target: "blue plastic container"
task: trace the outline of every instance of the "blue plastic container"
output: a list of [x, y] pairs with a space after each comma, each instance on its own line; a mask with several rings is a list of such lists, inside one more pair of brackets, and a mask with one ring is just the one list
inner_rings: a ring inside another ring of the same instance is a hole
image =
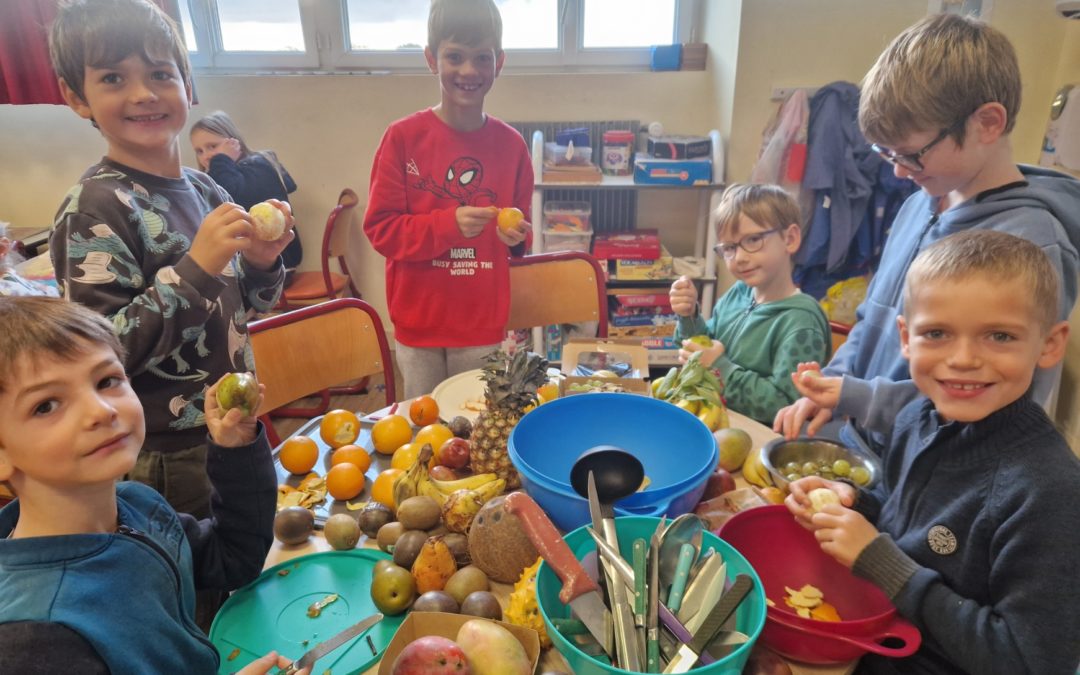
[[570, 484], [570, 469], [583, 452], [599, 445], [612, 445], [630, 452], [642, 462], [649, 486], [617, 503], [624, 509], [651, 509], [685, 495], [702, 486], [718, 464], [718, 449], [710, 430], [693, 415], [669, 403], [639, 395], [612, 393], [590, 393], [568, 396], [546, 403], [527, 414], [513, 429], [508, 441], [508, 454], [523, 480], [568, 495], [577, 496]]
[[[702, 550], [713, 549], [726, 563], [726, 573], [729, 579], [740, 573], [749, 575], [753, 580], [753, 587], [736, 611], [736, 629], [746, 634], [750, 639], [729, 654], [706, 666], [699, 665], [690, 672], [705, 675], [740, 675], [765, 624], [766, 614], [765, 594], [759, 577], [746, 559], [728, 544], [707, 530], [702, 537]], [[629, 672], [601, 662], [587, 655], [558, 632], [551, 623], [552, 618], [570, 618], [570, 608], [560, 602], [558, 596], [563, 584], [545, 561], [540, 567], [537, 579], [537, 601], [547, 632], [575, 675], [616, 675]], [[620, 517], [615, 520], [622, 555], [626, 559], [632, 559], [632, 546], [634, 538], [645, 538], [647, 542], [657, 526], [658, 519], [643, 517]], [[568, 546], [579, 560], [596, 548], [585, 528], [578, 528], [564, 537]]]

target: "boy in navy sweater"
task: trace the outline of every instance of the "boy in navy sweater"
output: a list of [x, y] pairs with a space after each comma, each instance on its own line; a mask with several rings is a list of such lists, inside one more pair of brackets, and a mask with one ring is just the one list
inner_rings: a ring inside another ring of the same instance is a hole
[[[863, 381], [873, 391], [856, 420], [867, 429], [886, 435], [883, 478], [871, 491], [857, 490], [849, 484], [810, 477], [793, 482], [786, 505], [803, 525], [813, 530], [822, 550], [881, 588], [923, 634], [922, 647], [912, 658], [896, 661], [864, 656], [859, 672], [886, 673], [1073, 674], [1080, 657], [1080, 588], [1075, 579], [1075, 562], [1080, 555], [1080, 501], [1080, 462], [1033, 397], [1035, 369], [1055, 367], [1063, 357], [1070, 325], [1058, 319], [1058, 276], [1043, 250], [1027, 240], [997, 231], [971, 230], [940, 239], [917, 256], [906, 278], [903, 313], [897, 320], [902, 352], [920, 396], [905, 405]], [[815, 377], [802, 373], [794, 376], [799, 391], [824, 409], [835, 407], [852, 377]], [[842, 502], [813, 513], [807, 493], [822, 486], [834, 490]]]

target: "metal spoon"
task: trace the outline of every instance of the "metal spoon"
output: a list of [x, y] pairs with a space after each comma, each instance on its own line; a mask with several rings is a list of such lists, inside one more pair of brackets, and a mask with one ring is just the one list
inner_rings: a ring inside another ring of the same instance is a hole
[[660, 554], [660, 581], [663, 588], [669, 588], [675, 576], [680, 551], [683, 544], [690, 544], [694, 550], [694, 554], [691, 565], [696, 561], [701, 549], [702, 534], [704, 529], [704, 525], [701, 519], [694, 514], [688, 513], [677, 517], [665, 530], [662, 536]]

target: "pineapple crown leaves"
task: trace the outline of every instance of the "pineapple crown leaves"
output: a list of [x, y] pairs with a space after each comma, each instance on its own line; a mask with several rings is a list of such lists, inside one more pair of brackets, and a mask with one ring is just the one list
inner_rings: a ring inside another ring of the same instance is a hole
[[486, 363], [482, 369], [481, 378], [486, 384], [485, 398], [489, 408], [524, 407], [537, 401], [537, 389], [547, 382], [548, 361], [539, 355], [522, 350], [517, 352], [511, 356], [501, 351], [494, 352], [485, 357]]

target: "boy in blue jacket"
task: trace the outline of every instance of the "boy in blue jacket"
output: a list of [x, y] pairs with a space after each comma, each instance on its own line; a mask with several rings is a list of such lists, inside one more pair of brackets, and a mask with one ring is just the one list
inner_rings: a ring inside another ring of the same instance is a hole
[[[265, 435], [255, 418], [236, 409], [223, 411], [216, 404], [216, 383], [206, 398], [209, 454], [206, 469], [212, 484], [212, 518], [201, 520], [174, 511], [159, 493], [139, 483], [117, 481], [133, 468], [146, 433], [142, 407], [123, 368], [123, 349], [108, 320], [78, 304], [47, 297], [0, 297], [0, 451], [0, 480], [10, 485], [18, 498], [0, 511], [0, 672], [213, 673], [219, 668], [220, 655], [194, 622], [195, 588], [225, 591], [240, 587], [258, 576], [271, 543], [277, 481]], [[271, 653], [241, 672], [251, 675], [288, 662]]]
[[[882, 480], [871, 490], [857, 490], [850, 484], [810, 477], [793, 482], [786, 505], [803, 525], [814, 531], [823, 551], [882, 589], [903, 616], [919, 627], [924, 640], [918, 652], [903, 661], [864, 656], [859, 673], [947, 673], [1073, 675], [1080, 657], [1080, 585], [1076, 584], [1075, 565], [1080, 553], [1080, 501], [1080, 462], [1031, 393], [1036, 369], [1049, 369], [1063, 359], [1070, 324], [1058, 320], [1058, 276], [1045, 253], [1029, 241], [1001, 232], [973, 230], [943, 238], [920, 253], [907, 275], [903, 313], [897, 320], [902, 352], [920, 396], [906, 404], [881, 393], [872, 381], [859, 387], [871, 391], [862, 425], [885, 436]], [[847, 394], [852, 377], [814, 377], [803, 374], [794, 378], [801, 393], [828, 409]], [[833, 490], [841, 502], [813, 511], [808, 493], [821, 487]]]
[[[864, 79], [858, 115], [861, 128], [881, 156], [893, 164], [896, 176], [913, 180], [922, 189], [907, 199], [893, 224], [881, 260], [851, 332], [823, 372], [828, 375], [852, 377], [879, 384], [895, 383], [890, 394], [906, 401], [916, 394], [901, 353], [896, 318], [901, 312], [903, 279], [917, 253], [945, 236], [968, 229], [987, 229], [1010, 233], [1035, 243], [1046, 253], [1059, 277], [1057, 319], [1066, 320], [1077, 298], [1078, 252], [1080, 245], [1080, 181], [1050, 170], [1014, 164], [1009, 136], [1020, 105], [1021, 85], [1016, 55], [1006, 36], [984, 23], [962, 15], [945, 14], [928, 17], [902, 33], [888, 46]], [[773, 429], [792, 439], [808, 419], [807, 433], [813, 434], [835, 414], [856, 417], [871, 391], [853, 382], [833, 411], [822, 409], [805, 397], [778, 411]], [[1036, 371], [1035, 400], [1046, 404], [1060, 373], [1059, 368]]]

